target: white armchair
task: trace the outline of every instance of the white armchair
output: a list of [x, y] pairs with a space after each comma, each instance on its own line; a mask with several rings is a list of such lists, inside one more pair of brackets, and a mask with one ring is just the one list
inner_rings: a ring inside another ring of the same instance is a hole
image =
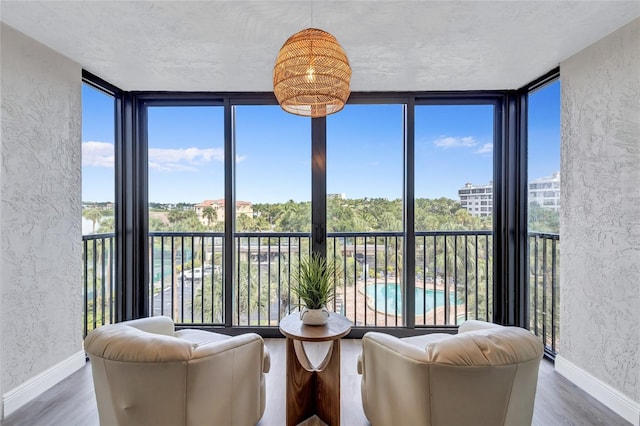
[[473, 425], [531, 425], [539, 365], [543, 352], [543, 344], [527, 330], [515, 327], [505, 327], [479, 321], [467, 321], [460, 326], [458, 335], [432, 334], [401, 339], [383, 333], [371, 332], [365, 334], [362, 341], [362, 352], [358, 360], [358, 371], [362, 376], [361, 388], [363, 408], [366, 416], [373, 426], [430, 425], [456, 426]]
[[91, 363], [99, 415], [101, 425], [137, 426], [144, 425], [198, 426], [203, 425], [255, 425], [263, 415], [265, 407], [265, 385], [264, 374], [270, 369], [270, 359], [262, 338], [256, 334], [249, 333], [233, 337], [199, 330], [187, 330], [175, 331], [173, 321], [167, 317], [152, 317], [104, 326], [94, 330], [86, 338], [84, 344]]

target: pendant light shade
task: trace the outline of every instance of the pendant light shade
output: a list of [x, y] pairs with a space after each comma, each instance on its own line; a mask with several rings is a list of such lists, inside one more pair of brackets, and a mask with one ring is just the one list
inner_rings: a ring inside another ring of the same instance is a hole
[[344, 106], [350, 94], [350, 85], [351, 69], [346, 54], [334, 36], [320, 29], [308, 28], [293, 35], [285, 42], [279, 52], [273, 72], [274, 93], [281, 107], [286, 111], [297, 115], [313, 117], [322, 117], [340, 111]]

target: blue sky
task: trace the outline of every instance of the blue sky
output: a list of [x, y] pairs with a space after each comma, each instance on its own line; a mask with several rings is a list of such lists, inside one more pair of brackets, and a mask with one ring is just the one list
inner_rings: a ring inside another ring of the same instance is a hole
[[[223, 112], [221, 107], [155, 107], [149, 109], [149, 200], [157, 202], [200, 202], [205, 199], [224, 198]], [[311, 178], [310, 119], [285, 113], [277, 106], [238, 106], [236, 110], [236, 153], [237, 199], [256, 203], [310, 200]], [[349, 198], [380, 197], [393, 199], [402, 197], [403, 118], [401, 105], [347, 105], [344, 110], [327, 118], [327, 192], [344, 193]], [[484, 105], [467, 106], [417, 106], [415, 116], [416, 196], [423, 198], [447, 197], [457, 199], [457, 190], [466, 183], [487, 184], [492, 180], [493, 107]], [[83, 88], [83, 201], [114, 201], [113, 169], [113, 100], [85, 84]], [[530, 96], [529, 133], [529, 179], [548, 176], [559, 169], [559, 83], [554, 83]]]

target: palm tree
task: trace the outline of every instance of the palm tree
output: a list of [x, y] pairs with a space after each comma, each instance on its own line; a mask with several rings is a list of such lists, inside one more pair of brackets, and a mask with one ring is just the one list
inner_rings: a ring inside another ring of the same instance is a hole
[[98, 230], [101, 232], [109, 233], [110, 232], [114, 232], [115, 228], [115, 218], [112, 216], [108, 217], [103, 217], [100, 221]]
[[211, 222], [215, 219], [217, 219], [217, 215], [215, 211], [211, 206], [208, 206], [203, 209], [202, 213], [202, 217], [204, 217], [207, 221], [207, 226], [209, 227], [211, 226]]
[[264, 230], [275, 230], [276, 224], [283, 212], [283, 204], [253, 204], [254, 215], [256, 218], [263, 219], [267, 224]]
[[241, 232], [243, 231], [245, 232], [256, 231], [258, 230], [256, 226], [255, 220], [250, 216], [243, 214], [241, 214], [236, 217], [236, 230]]
[[194, 299], [194, 311], [202, 314], [205, 323], [221, 323], [224, 321], [223, 314], [223, 282], [221, 274], [218, 273], [213, 276], [209, 275], [205, 277], [201, 287], [198, 289]]
[[96, 209], [92, 209], [90, 210], [86, 210], [82, 213], [85, 218], [92, 221], [92, 233], [94, 233], [95, 235], [96, 229], [96, 224], [101, 220], [103, 215], [101, 211]]
[[[234, 297], [235, 301], [234, 314], [234, 325], [241, 325], [240, 322], [246, 315], [247, 325], [250, 325], [251, 315], [260, 311], [261, 317], [264, 312], [264, 308], [269, 301], [269, 294], [260, 287], [261, 281], [256, 267], [251, 265], [244, 259], [238, 259], [239, 265]], [[236, 317], [237, 312], [241, 318]]]

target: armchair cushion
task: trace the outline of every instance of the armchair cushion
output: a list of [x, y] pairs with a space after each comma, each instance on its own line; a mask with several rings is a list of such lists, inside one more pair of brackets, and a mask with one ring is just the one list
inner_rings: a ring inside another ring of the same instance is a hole
[[208, 332], [200, 330], [190, 329], [182, 329], [184, 330], [179, 330], [174, 333], [175, 337], [182, 339], [191, 343], [194, 348], [203, 345], [214, 342], [218, 342], [226, 340], [232, 337], [227, 335], [216, 333]]
[[425, 348], [429, 362], [461, 366], [494, 366], [523, 363], [535, 359], [539, 360], [541, 356], [541, 343], [527, 330], [515, 327], [501, 327], [497, 328], [478, 329], [461, 333], [452, 338], [443, 339], [428, 343]]
[[187, 361], [192, 358], [193, 347], [190, 342], [171, 336], [144, 331], [135, 327], [114, 325], [101, 327], [94, 332], [89, 333], [85, 340], [85, 347], [90, 357], [93, 357], [124, 362], [166, 362]]
[[451, 337], [451, 334], [439, 333], [434, 333], [430, 334], [427, 334], [409, 337], [403, 338], [401, 340], [409, 344], [423, 348], [432, 343], [444, 339]]

